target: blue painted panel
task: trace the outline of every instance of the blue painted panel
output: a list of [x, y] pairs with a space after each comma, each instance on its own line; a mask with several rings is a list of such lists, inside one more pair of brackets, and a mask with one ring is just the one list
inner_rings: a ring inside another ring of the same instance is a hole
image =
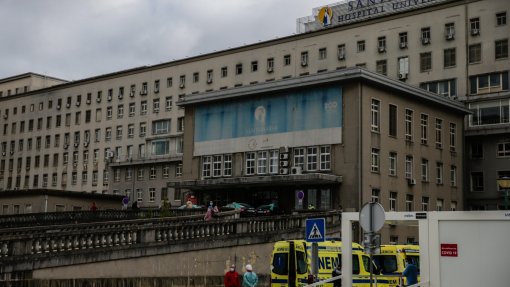
[[313, 89], [277, 95], [273, 95], [234, 102], [212, 104], [197, 107], [195, 117], [195, 141], [200, 142], [204, 141], [228, 139], [261, 135], [337, 127], [342, 127], [342, 87], [329, 87]]

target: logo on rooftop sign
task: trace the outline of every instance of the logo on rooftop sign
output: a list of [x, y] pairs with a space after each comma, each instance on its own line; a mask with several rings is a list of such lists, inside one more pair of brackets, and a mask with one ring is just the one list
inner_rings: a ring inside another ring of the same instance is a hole
[[317, 15], [317, 19], [321, 24], [322, 22], [323, 27], [327, 27], [327, 26], [331, 25], [332, 22], [333, 12], [331, 8], [326, 6], [320, 9]]

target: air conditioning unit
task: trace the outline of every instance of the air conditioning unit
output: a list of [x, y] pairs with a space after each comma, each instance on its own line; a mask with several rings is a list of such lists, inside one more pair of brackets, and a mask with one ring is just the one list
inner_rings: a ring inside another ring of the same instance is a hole
[[90, 142], [84, 142], [84, 147], [88, 147], [89, 143]]
[[268, 73], [272, 73], [274, 69], [272, 68], [274, 67], [268, 67], [267, 70]]
[[409, 185], [415, 185], [416, 184], [416, 180], [414, 179], [407, 179]]
[[401, 50], [402, 49], [407, 48], [407, 43], [405, 42], [401, 42], [400, 45]]
[[70, 108], [70, 104], [66, 104], [66, 107], [69, 108]]
[[91, 104], [91, 100], [86, 100], [86, 104]]
[[108, 159], [109, 158], [113, 158], [114, 156], [114, 152], [112, 151], [107, 151], [106, 155]]
[[379, 46], [378, 49], [379, 53], [381, 53], [385, 52], [385, 47], [383, 46]]
[[73, 168], [76, 168], [77, 166], [77, 162], [73, 162]]
[[142, 90], [141, 92], [140, 90], [140, 95], [147, 95], [147, 90]]
[[2, 156], [5, 156], [7, 154], [4, 152], [2, 152]]
[[78, 147], [79, 145], [79, 143], [75, 143], [74, 146], [74, 147]]
[[68, 144], [64, 144], [64, 149], [67, 149], [68, 148]]
[[283, 146], [279, 148], [279, 152], [282, 153], [288, 153], [289, 151], [289, 147], [287, 146]]
[[288, 168], [280, 168], [279, 170], [279, 174], [288, 174], [289, 171]]
[[62, 108], [60, 107], [62, 106], [58, 105], [56, 106], [57, 110], [60, 110]]
[[14, 153], [14, 151], [10, 151], [10, 154], [13, 155]]
[[81, 103], [82, 102], [76, 102], [76, 106], [79, 107]]
[[155, 113], [159, 113], [159, 109], [154, 109], [153, 112]]
[[110, 96], [107, 96], [107, 101], [111, 101], [112, 100], [112, 96], [108, 95]]
[[279, 158], [281, 160], [288, 160], [289, 158], [289, 154], [287, 153], [280, 153]]
[[345, 60], [345, 53], [341, 52], [342, 53], [338, 53], [338, 60]]
[[136, 92], [132, 91], [130, 93], [130, 97], [134, 97], [135, 93]]
[[475, 29], [471, 29], [471, 34], [472, 36], [479, 35], [480, 31], [479, 33], [479, 29], [473, 28]]
[[87, 170], [88, 168], [88, 164], [84, 164], [83, 166], [83, 170]]
[[290, 171], [291, 174], [294, 175], [298, 175], [302, 174], [302, 167], [300, 166], [295, 166], [297, 167], [292, 167]]
[[182, 88], [186, 87], [185, 86], [185, 84], [184, 83], [180, 83], [179, 87]]
[[289, 161], [285, 160], [281, 160], [279, 163], [280, 167], [287, 168], [289, 165]]
[[96, 100], [97, 103], [100, 103], [101, 102], [101, 98], [99, 97], [97, 97]]
[[303, 59], [302, 61], [301, 59], [301, 66], [305, 67], [306, 66], [308, 65], [307, 60]]
[[214, 81], [213, 80], [212, 78], [208, 78], [207, 81], [208, 84], [210, 84]]
[[118, 99], [122, 99], [123, 97], [122, 93], [121, 95], [120, 93], [118, 96]]
[[453, 40], [454, 38], [454, 33], [447, 33], [446, 38], [448, 40]]
[[428, 38], [422, 38], [422, 43], [425, 44], [429, 44], [430, 43], [430, 39]]
[[399, 79], [403, 80], [407, 79], [407, 73], [401, 73], [403, 72], [399, 73], [398, 78], [399, 76]]

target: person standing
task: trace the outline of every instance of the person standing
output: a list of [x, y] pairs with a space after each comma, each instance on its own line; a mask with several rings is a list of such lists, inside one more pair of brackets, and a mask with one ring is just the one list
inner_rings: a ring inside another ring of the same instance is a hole
[[213, 209], [210, 205], [207, 209], [206, 213], [204, 217], [205, 222], [206, 221], [210, 221], [212, 219], [213, 213]]
[[418, 282], [417, 278], [418, 272], [417, 267], [414, 263], [411, 257], [406, 257], [407, 264], [405, 269], [402, 273], [402, 275], [406, 277], [406, 286], [408, 286], [419, 283]]
[[98, 209], [98, 208], [95, 201], [94, 201], [91, 206], [90, 209], [90, 211], [97, 211]]
[[235, 271], [235, 266], [236, 265], [232, 264], [228, 272], [227, 271], [224, 277], [224, 283], [225, 287], [240, 287], [240, 281], [238, 272]]
[[246, 267], [246, 271], [243, 276], [243, 280], [242, 285], [244, 287], [254, 287], [257, 285], [258, 281], [258, 277], [254, 271], [253, 273], [253, 269], [251, 264], [247, 264]]
[[[342, 267], [340, 263], [339, 263], [333, 271], [332, 273], [332, 277], [336, 277], [342, 275]], [[336, 287], [341, 287], [342, 285], [342, 283], [341, 278], [340, 278], [333, 281], [333, 286]]]

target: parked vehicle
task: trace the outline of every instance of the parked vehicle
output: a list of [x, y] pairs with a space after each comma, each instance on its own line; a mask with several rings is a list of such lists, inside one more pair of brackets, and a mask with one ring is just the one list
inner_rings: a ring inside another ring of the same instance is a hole
[[252, 206], [246, 203], [233, 202], [223, 206], [226, 208], [228, 208], [239, 209], [241, 217], [246, 217], [255, 216], [256, 214], [256, 209]]
[[273, 203], [270, 204], [262, 205], [257, 208], [256, 210], [256, 214], [260, 216], [268, 216], [275, 215], [280, 213], [280, 211], [277, 204]]

